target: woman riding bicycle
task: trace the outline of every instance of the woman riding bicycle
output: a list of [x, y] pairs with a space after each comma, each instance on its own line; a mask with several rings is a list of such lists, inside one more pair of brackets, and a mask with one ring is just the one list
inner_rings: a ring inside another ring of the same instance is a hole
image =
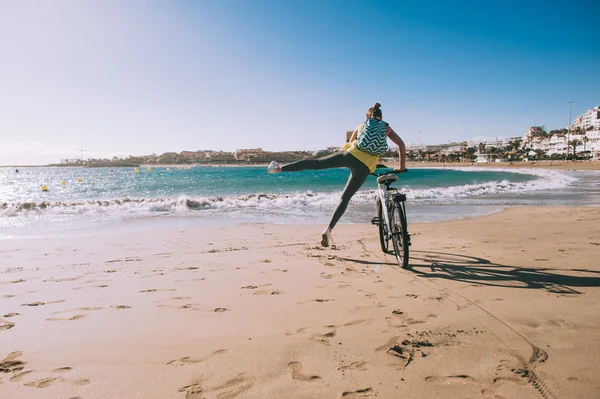
[[405, 163], [406, 159], [405, 146], [403, 141], [382, 118], [382, 112], [380, 103], [375, 103], [366, 113], [366, 121], [357, 126], [348, 142], [342, 147], [340, 151], [320, 159], [299, 161], [283, 166], [274, 161], [268, 166], [268, 173], [291, 172], [305, 170], [318, 170], [334, 168], [349, 168], [351, 173], [339, 203], [335, 210], [328, 226], [322, 234], [322, 246], [327, 247], [332, 244], [331, 232], [345, 211], [351, 198], [365, 182], [369, 174], [374, 171], [379, 161], [379, 157], [387, 150], [386, 136], [398, 146], [399, 156], [399, 167], [395, 169], [398, 173], [406, 171]]

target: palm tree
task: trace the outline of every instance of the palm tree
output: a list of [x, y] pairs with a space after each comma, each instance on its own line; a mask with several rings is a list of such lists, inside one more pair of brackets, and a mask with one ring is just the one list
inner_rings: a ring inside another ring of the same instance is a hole
[[584, 151], [585, 153], [586, 149], [586, 145], [588, 141], [588, 139], [587, 135], [583, 137]]
[[[577, 159], [576, 158], [576, 148], [577, 146], [582, 144], [582, 141], [577, 139], [575, 139], [569, 142], [569, 143], [572, 147], [573, 145], [573, 160]], [[567, 156], [568, 158], [568, 153]]]

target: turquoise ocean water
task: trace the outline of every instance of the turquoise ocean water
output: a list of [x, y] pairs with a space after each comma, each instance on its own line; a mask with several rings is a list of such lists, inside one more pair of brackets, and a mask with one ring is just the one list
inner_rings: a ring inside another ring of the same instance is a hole
[[[348, 170], [340, 169], [267, 175], [265, 167], [195, 167], [179, 170], [175, 168], [139, 168], [139, 174], [130, 168], [20, 168], [18, 173], [12, 168], [0, 168], [0, 237], [6, 237], [72, 231], [82, 228], [112, 228], [129, 223], [155, 221], [197, 224], [261, 222], [270, 223], [327, 223], [349, 175]], [[600, 203], [596, 187], [598, 174], [536, 170], [420, 168], [401, 175], [396, 185], [407, 194], [409, 218], [411, 222], [427, 222], [494, 212], [509, 204], [560, 204], [564, 202], [583, 205]], [[370, 178], [353, 199], [340, 223], [369, 223], [373, 211], [375, 177]], [[42, 192], [42, 185], [47, 185], [48, 191]]]

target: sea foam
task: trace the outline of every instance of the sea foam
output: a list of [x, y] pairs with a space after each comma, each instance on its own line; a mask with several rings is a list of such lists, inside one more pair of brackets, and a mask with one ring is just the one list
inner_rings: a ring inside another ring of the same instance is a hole
[[[283, 194], [268, 194], [262, 193], [241, 195], [205, 197], [181, 195], [173, 197], [155, 198], [124, 198], [101, 200], [6, 203], [0, 204], [0, 217], [4, 217], [47, 214], [79, 215], [111, 213], [113, 219], [118, 214], [128, 217], [140, 217], [146, 215], [169, 214], [186, 214], [205, 211], [230, 211], [241, 210], [249, 212], [255, 210], [264, 213], [270, 211], [284, 213], [288, 210], [306, 209], [333, 206], [339, 202], [340, 192], [320, 192], [307, 191]], [[407, 195], [408, 201], [415, 203], [455, 203], [456, 200], [502, 194], [508, 195], [534, 191], [556, 189], [570, 185], [578, 179], [556, 171], [537, 169], [497, 169], [453, 168], [458, 170], [471, 171], [493, 171], [519, 173], [534, 175], [537, 179], [524, 182], [513, 182], [506, 180], [441, 187], [404, 187], [398, 185], [399, 190]], [[374, 189], [358, 191], [352, 201], [356, 203], [373, 203], [376, 193]]]

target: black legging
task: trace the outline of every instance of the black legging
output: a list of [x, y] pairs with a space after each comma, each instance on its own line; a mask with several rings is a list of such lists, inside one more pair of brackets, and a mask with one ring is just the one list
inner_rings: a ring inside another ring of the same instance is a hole
[[334, 168], [349, 168], [351, 173], [339, 203], [333, 215], [329, 225], [330, 229], [334, 227], [344, 213], [350, 200], [366, 180], [370, 172], [368, 167], [354, 156], [344, 150], [343, 152], [338, 152], [322, 158], [314, 160], [304, 160], [295, 162], [282, 167], [282, 172], [291, 172], [305, 170], [318, 170]]

